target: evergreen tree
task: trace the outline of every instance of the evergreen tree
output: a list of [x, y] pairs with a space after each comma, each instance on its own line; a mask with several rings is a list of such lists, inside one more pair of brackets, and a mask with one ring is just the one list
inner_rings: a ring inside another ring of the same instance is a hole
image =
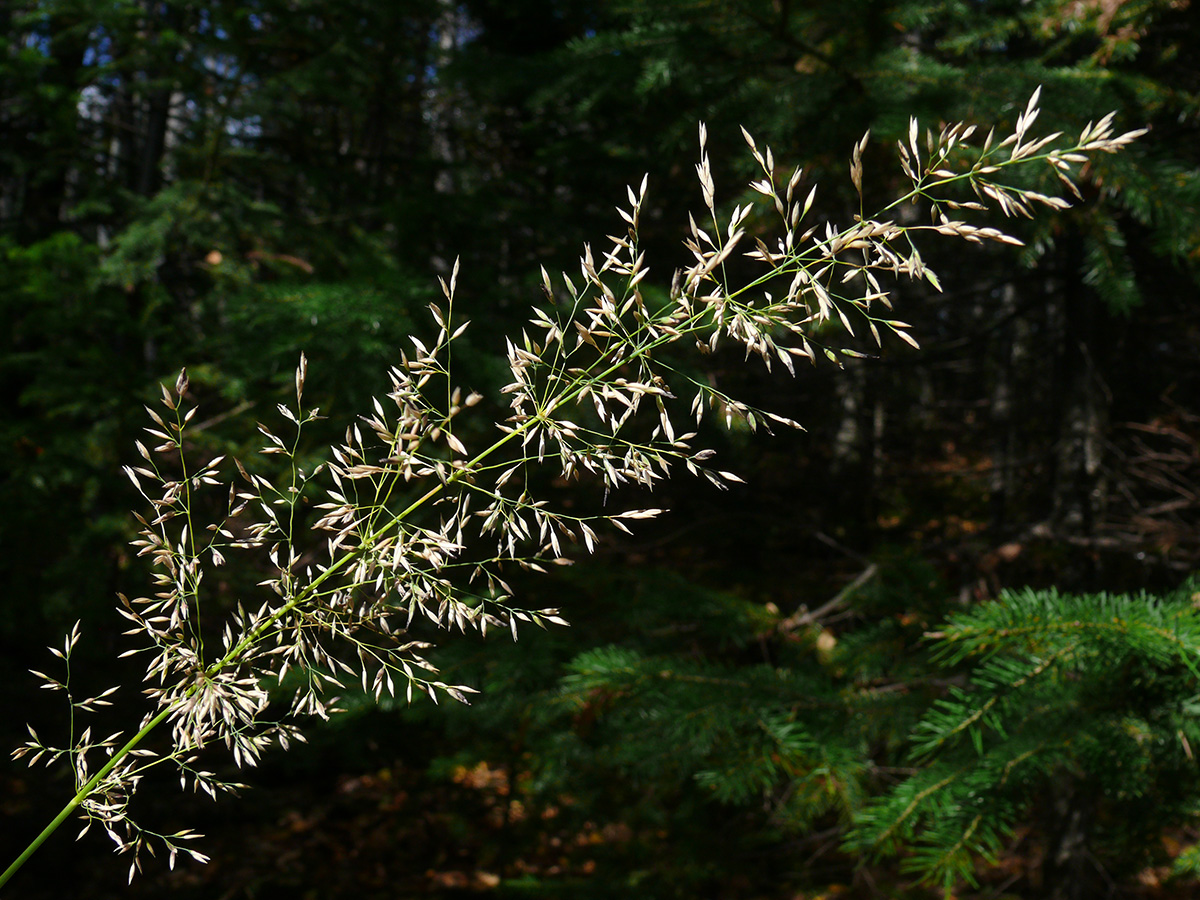
[[[680, 259], [696, 118], [706, 118], [718, 184], [748, 175], [737, 126], [743, 124], [823, 183], [818, 210], [844, 223], [859, 209], [856, 193], [829, 183], [866, 127], [884, 144], [907, 139], [908, 115], [955, 120], [998, 110], [1009, 126], [1036, 85], [1046, 85], [1041, 125], [1073, 134], [1112, 108], [1127, 127], [1152, 126], [1153, 139], [1092, 165], [1081, 187], [1087, 201], [1053, 222], [995, 219], [1027, 242], [1020, 265], [984, 251], [970, 270], [932, 250], [927, 262], [956, 276], [949, 293], [903, 289], [924, 354], [889, 353], [780, 388], [744, 371], [740, 356], [715, 354], [704, 377], [730, 394], [747, 388], [810, 431], [758, 450], [747, 428], [714, 440], [722, 455], [742, 458], [750, 484], [719, 498], [689, 486], [655, 498], [686, 524], [645, 530], [645, 540], [605, 544], [614, 568], [649, 562], [684, 574], [565, 580], [555, 589], [595, 609], [563, 643], [463, 653], [495, 698], [441, 732], [424, 719], [431, 755], [505, 759], [544, 791], [526, 796], [584, 828], [584, 805], [635, 825], [647, 851], [613, 845], [611, 865], [630, 864], [620, 891], [750, 893], [722, 858], [759, 873], [753, 890], [840, 883], [872, 877], [907, 891], [894, 859], [936, 887], [972, 878], [1034, 894], [1131, 880], [1192, 826], [1190, 657], [1150, 638], [1191, 628], [1178, 582], [1200, 559], [1200, 433], [1195, 248], [1200, 241], [1196, 19], [1185, 3], [704, 2], [228, 3], [48, 1], [3, 4], [0, 107], [0, 355], [0, 509], [6, 680], [21, 682], [37, 634], [78, 618], [107, 625], [112, 594], [142, 577], [122, 547], [132, 497], [113, 477], [162, 378], [186, 363], [210, 420], [195, 435], [205, 453], [245, 455], [259, 440], [252, 421], [289, 393], [297, 347], [325, 371], [316, 401], [327, 412], [362, 408], [433, 294], [428, 279], [460, 251], [481, 339], [463, 354], [478, 385], [500, 385], [503, 365], [477, 349], [523, 316], [539, 267], [566, 268], [582, 238], [611, 230], [611, 201], [631, 177], [649, 171], [659, 213], [642, 221], [644, 243], [658, 258]], [[892, 194], [898, 182], [867, 148], [866, 202]], [[642, 282], [646, 297], [668, 297], [669, 263]], [[1079, 738], [1047, 743], [1057, 722], [1070, 722]], [[1113, 632], [1088, 631], [1103, 613], [1122, 623]], [[1024, 186], [1052, 193], [1053, 177]]]

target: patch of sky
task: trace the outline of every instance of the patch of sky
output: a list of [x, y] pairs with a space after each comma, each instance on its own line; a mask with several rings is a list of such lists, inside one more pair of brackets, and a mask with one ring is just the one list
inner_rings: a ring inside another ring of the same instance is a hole
[[36, 32], [31, 32], [24, 37], [23, 43], [25, 48], [37, 51], [45, 56], [50, 56], [50, 41], [47, 35]]
[[229, 119], [225, 125], [225, 131], [235, 143], [245, 142], [249, 143], [261, 137], [263, 133], [261, 116], [253, 115], [235, 119]]

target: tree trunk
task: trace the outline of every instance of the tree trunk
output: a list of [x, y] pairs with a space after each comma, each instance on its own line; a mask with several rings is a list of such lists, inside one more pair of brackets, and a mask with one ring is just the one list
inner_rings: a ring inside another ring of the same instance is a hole
[[51, 35], [47, 43], [48, 62], [41, 70], [40, 77], [46, 96], [56, 96], [54, 104], [38, 105], [25, 122], [13, 122], [13, 149], [18, 158], [33, 162], [31, 170], [23, 174], [16, 206], [18, 240], [26, 244], [35, 243], [60, 229], [67, 199], [69, 170], [76, 156], [79, 139], [77, 109], [80, 75], [88, 42], [87, 31], [76, 16], [53, 16], [47, 26], [47, 33]]
[[1080, 239], [1076, 236], [1069, 240], [1067, 259], [1067, 275], [1062, 296], [1061, 342], [1057, 365], [1057, 420], [1059, 428], [1055, 449], [1052, 512], [1051, 517], [1056, 529], [1073, 536], [1088, 537], [1093, 535], [1101, 498], [1101, 465], [1108, 414], [1108, 400], [1097, 359], [1100, 352], [1099, 333], [1104, 312], [1098, 305], [1100, 301], [1088, 292], [1080, 278], [1082, 251]]

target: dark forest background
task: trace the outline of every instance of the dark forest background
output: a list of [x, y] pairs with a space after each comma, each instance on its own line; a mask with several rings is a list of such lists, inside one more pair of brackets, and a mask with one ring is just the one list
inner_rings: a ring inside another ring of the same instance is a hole
[[[959, 897], [1191, 897], [1200, 860], [1200, 771], [1193, 756], [1200, 687], [1194, 665], [1145, 653], [1133, 630], [1035, 697], [1007, 685], [1011, 720], [954, 752], [982, 759], [1028, 721], [1072, 735], [1050, 756], [1016, 752], [910, 832], [879, 826], [905, 809], [905, 785], [946, 760], [919, 750], [920, 723], [971, 686], [972, 661], [938, 655], [928, 636], [950, 617], [1003, 607], [1078, 625], [1075, 598], [1107, 593], [1185, 611], [1200, 604], [1189, 575], [1200, 563], [1200, 12], [1189, 0], [863, 0], [385, 0], [6, 0], [0, 7], [0, 569], [0, 738], [15, 747], [28, 720], [53, 731], [64, 713], [25, 670], [47, 666], [44, 647], [82, 619], [75, 677], [97, 685], [140, 678], [115, 660], [125, 647], [113, 597], [141, 590], [147, 573], [129, 548], [138, 498], [119, 468], [133, 459], [146, 404], [187, 365], [198, 413], [195, 452], [250, 457], [303, 349], [310, 359], [308, 393], [330, 418], [311, 434], [314, 455], [368, 405], [456, 256], [462, 258], [457, 313], [474, 321], [460, 376], [485, 393], [503, 383], [503, 335], [518, 332], [540, 294], [539, 268], [573, 270], [582, 244], [613, 232], [625, 186], [650, 173], [642, 240], [652, 270], [645, 289], [666, 291], [694, 207], [697, 120], [704, 120], [722, 202], [746, 202], [754, 169], [739, 124], [818, 184], [819, 216], [846, 224], [858, 210], [846, 159], [867, 128], [866, 203], [886, 204], [903, 182], [892, 151], [913, 114], [928, 124], [966, 120], [1007, 129], [1042, 84], [1042, 127], [1073, 133], [1115, 109], [1119, 129], [1151, 128], [1129, 151], [1088, 164], [1081, 203], [1063, 214], [1002, 223], [1025, 247], [929, 247], [945, 293], [902, 285], [897, 308], [923, 347], [887, 346], [881, 357], [772, 377], [718, 355], [711, 376], [808, 429], [774, 437], [713, 429], [708, 439], [746, 484], [724, 493], [683, 477], [653, 498], [673, 514], [604, 543], [570, 570], [519, 582], [530, 607], [560, 606], [573, 627], [510, 640], [443, 635], [437, 663], [484, 693], [472, 707], [377, 705], [350, 694], [347, 714], [246, 776], [251, 792], [215, 803], [153, 784], [142, 801], [142, 819], [205, 831], [209, 866], [155, 864], [132, 884], [102, 834], [72, 845], [69, 823], [13, 882], [6, 897], [369, 898], [452, 895], [725, 898], [934, 897], [945, 884]], [[3, 849], [17, 852], [70, 794], [69, 777], [13, 764], [0, 770]], [[936, 830], [975, 803], [996, 852], [930, 859], [956, 850]]]

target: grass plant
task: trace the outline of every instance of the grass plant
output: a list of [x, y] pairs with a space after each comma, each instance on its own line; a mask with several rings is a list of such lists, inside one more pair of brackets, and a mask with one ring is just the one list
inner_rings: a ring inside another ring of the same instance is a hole
[[[608, 493], [633, 484], [649, 489], [682, 469], [722, 487], [740, 480], [697, 443], [697, 424], [713, 412], [728, 425], [800, 428], [796, 422], [727, 394], [679, 360], [732, 344], [768, 368], [869, 355], [847, 344], [861, 334], [878, 348], [888, 334], [917, 347], [907, 324], [892, 313], [891, 286], [899, 275], [942, 286], [917, 249], [927, 237], [1020, 244], [1003, 230], [966, 220], [992, 209], [1011, 217], [1070, 205], [1064, 197], [1035, 190], [1015, 170], [1050, 171], [1052, 182], [1078, 198], [1074, 172], [1094, 154], [1117, 152], [1141, 133], [1114, 134], [1110, 114], [1071, 140], [1031, 131], [1039, 115], [1036, 91], [1005, 138], [962, 123], [922, 132], [915, 119], [897, 151], [908, 189], [871, 216], [862, 205], [864, 136], [853, 148], [849, 170], [861, 207], [848, 225], [821, 218], [801, 169], [781, 173], [771, 150], [744, 136], [761, 173], [749, 188], [763, 199], [720, 212], [702, 124], [698, 170], [704, 209], [687, 224], [688, 265], [675, 272], [668, 303], [652, 305], [639, 287], [650, 271], [637, 237], [648, 185], [628, 189], [622, 229], [600, 252], [585, 246], [577, 276], [542, 274], [546, 303], [533, 307], [526, 329], [506, 340], [508, 417], [495, 423], [495, 437], [474, 447], [459, 424], [483, 399], [455, 381], [452, 350], [468, 325], [456, 311], [457, 266], [442, 286], [444, 302], [430, 307], [437, 336], [401, 355], [385, 391], [314, 470], [303, 468], [298, 451], [304, 430], [320, 413], [303, 402], [308, 364], [302, 355], [295, 373], [295, 403], [278, 407], [280, 427], [261, 426], [265, 453], [284, 457], [288, 475], [278, 484], [226, 458], [193, 459], [187, 372], [163, 390], [137, 464], [124, 470], [147, 502], [135, 547], [154, 564], [154, 585], [146, 597], [120, 598], [119, 610], [146, 665], [144, 714], [134, 727], [102, 737], [79, 724], [84, 715], [111, 703], [116, 687], [80, 701], [71, 693], [70, 667], [78, 626], [54, 653], [64, 674], [35, 673], [46, 688], [66, 693], [71, 727], [64, 739], [46, 740], [33, 730], [15, 757], [71, 767], [76, 792], [0, 877], [1, 887], [65, 820], [76, 814], [130, 855], [130, 880], [157, 847], [173, 866], [180, 852], [204, 862], [190, 830], [161, 835], [135, 821], [129, 805], [148, 772], [163, 767], [177, 770], [181, 786], [213, 794], [240, 787], [199, 766], [203, 749], [224, 744], [238, 766], [253, 765], [270, 746], [303, 739], [297, 721], [336, 713], [338, 690], [354, 681], [376, 696], [421, 693], [465, 702], [472, 688], [443, 682], [411, 628], [421, 618], [441, 630], [478, 631], [567, 624], [558, 609], [525, 609], [512, 597], [505, 571], [568, 564], [574, 546], [593, 551], [601, 524], [628, 531], [629, 523], [662, 514], [658, 507], [582, 515], [541, 494], [531, 473], [547, 468], [564, 482], [595, 478]], [[218, 622], [214, 572], [247, 552], [266, 559], [270, 572], [256, 595]], [[226, 497], [220, 518], [204, 522], [198, 497], [213, 491]], [[305, 526], [305, 499], [320, 491], [316, 522]]]

